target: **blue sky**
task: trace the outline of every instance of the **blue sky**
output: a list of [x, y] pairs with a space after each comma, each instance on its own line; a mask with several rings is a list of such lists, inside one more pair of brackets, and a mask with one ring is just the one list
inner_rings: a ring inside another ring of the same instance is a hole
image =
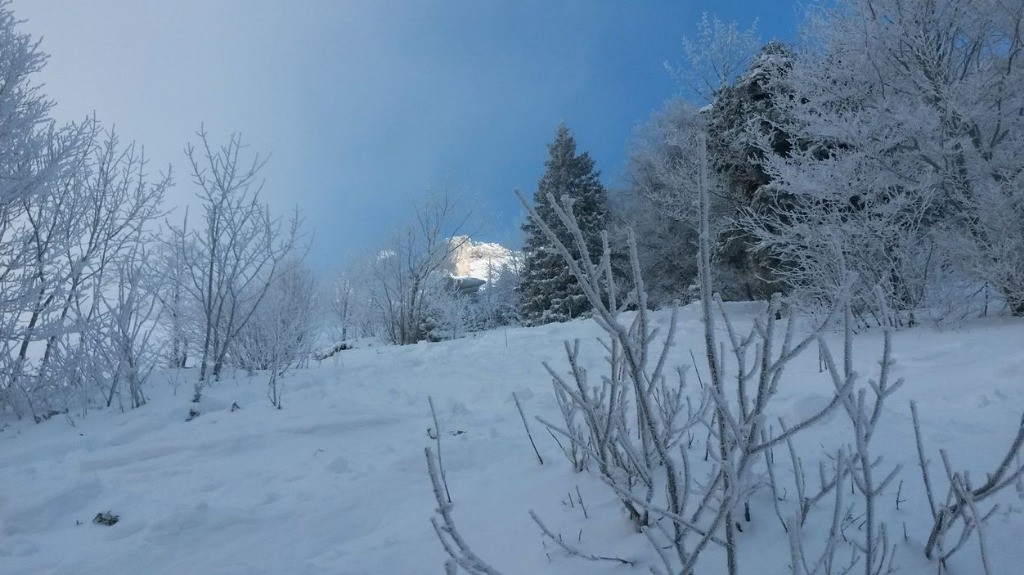
[[445, 185], [473, 202], [479, 239], [518, 245], [523, 214], [511, 191], [517, 187], [531, 194], [542, 172], [548, 143], [562, 120], [573, 130], [580, 149], [590, 151], [609, 186], [619, 183], [627, 142], [634, 128], [682, 88], [664, 66], [683, 60], [682, 38], [694, 36], [703, 11], [747, 27], [756, 19], [762, 40], [794, 38], [799, 7], [794, 1], [619, 1], [377, 0], [307, 0], [300, 2], [249, 0], [15, 0], [11, 7], [51, 57], [42, 77], [46, 93], [58, 102], [57, 118], [76, 119], [91, 114], [146, 146], [153, 172], [173, 163], [177, 184], [169, 201], [183, 206], [194, 194], [181, 150], [202, 122], [217, 142], [238, 131], [255, 151], [272, 155], [265, 171], [265, 199], [279, 212], [297, 205], [315, 236], [310, 259], [321, 270], [341, 266], [349, 255], [375, 246], [408, 212], [412, 202]]

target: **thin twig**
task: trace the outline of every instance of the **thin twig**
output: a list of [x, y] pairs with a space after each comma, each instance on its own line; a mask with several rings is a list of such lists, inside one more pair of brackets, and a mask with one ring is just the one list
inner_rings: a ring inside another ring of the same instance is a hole
[[563, 541], [562, 537], [551, 532], [533, 510], [529, 510], [529, 515], [540, 528], [545, 536], [559, 546], [568, 553], [573, 556], [593, 561], [607, 561], [616, 562], [630, 566], [635, 566], [634, 562], [619, 557], [607, 556], [600, 556], [587, 553], [569, 545]]
[[537, 457], [540, 464], [543, 466], [544, 462], [533, 439], [525, 416], [519, 400], [514, 391], [512, 392], [512, 396], [516, 405], [520, 415], [530, 442]]
[[440, 476], [443, 484], [446, 497], [449, 504], [452, 502], [448, 486], [441, 456], [441, 432], [433, 401], [432, 396], [428, 396], [428, 400], [434, 424], [434, 438], [436, 442], [437, 452], [437, 461], [440, 472]]

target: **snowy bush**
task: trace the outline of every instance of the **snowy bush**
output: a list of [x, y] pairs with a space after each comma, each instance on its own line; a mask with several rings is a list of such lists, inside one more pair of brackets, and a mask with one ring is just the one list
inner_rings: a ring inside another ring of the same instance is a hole
[[[635, 240], [630, 240], [634, 287], [620, 304], [616, 299], [607, 240], [596, 265], [592, 263], [572, 213], [572, 201], [548, 198], [561, 221], [571, 232], [582, 255], [577, 261], [553, 234], [548, 235], [571, 268], [594, 307], [594, 320], [608, 333], [609, 373], [594, 387], [578, 364], [579, 343], [567, 348], [572, 377], [569, 381], [549, 366], [565, 425], [547, 424], [568, 440], [574, 465], [583, 470], [589, 458], [595, 461], [607, 485], [618, 494], [638, 529], [648, 537], [668, 572], [692, 573], [703, 551], [713, 544], [724, 545], [728, 573], [737, 573], [736, 540], [740, 512], [750, 521], [750, 499], [765, 486], [758, 478], [767, 472], [754, 470], [768, 463], [767, 452], [788, 442], [841, 405], [846, 407], [864, 436], [858, 436], [856, 455], [840, 453], [836, 476], [815, 495], [816, 500], [836, 491], [845, 473], [857, 469], [865, 473], [860, 482], [870, 525], [860, 546], [874, 574], [877, 564], [883, 564], [888, 550], [884, 527], [877, 538], [871, 512], [874, 498], [892, 477], [876, 486], [868, 469], [873, 465], [865, 451], [882, 402], [897, 386], [889, 386], [883, 369], [872, 419], [862, 418], [863, 400], [854, 400], [855, 375], [849, 369], [841, 375], [832, 369], [835, 385], [833, 399], [819, 410], [795, 421], [780, 421], [777, 431], [765, 421], [773, 397], [778, 393], [787, 364], [814, 343], [829, 357], [819, 333], [832, 319], [819, 320], [819, 327], [797, 338], [802, 325], [792, 315], [783, 330], [779, 322], [781, 299], [776, 297], [746, 335], [736, 331], [727, 315], [722, 316], [731, 347], [735, 387], [727, 384], [726, 347], [717, 346], [714, 315], [715, 299], [711, 290], [711, 247], [709, 186], [702, 138], [697, 137], [701, 291], [709, 380], [696, 398], [687, 391], [683, 370], [677, 369], [677, 382], [669, 385], [666, 362], [676, 327], [674, 317], [661, 341], [650, 322]], [[694, 441], [682, 442], [684, 435], [692, 436], [697, 428], [709, 431], [704, 456], [717, 452], [709, 469], [694, 471]], [[638, 309], [631, 322], [623, 323], [619, 317], [633, 303]], [[830, 544], [822, 554], [830, 563], [839, 549]], [[848, 545], [846, 552], [856, 559], [861, 551]], [[635, 419], [626, 412], [627, 405], [636, 405]], [[802, 508], [800, 524], [811, 509]]]

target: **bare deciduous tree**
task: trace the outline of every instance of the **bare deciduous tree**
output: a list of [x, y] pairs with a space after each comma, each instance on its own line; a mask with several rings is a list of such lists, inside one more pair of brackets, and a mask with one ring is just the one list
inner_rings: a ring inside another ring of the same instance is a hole
[[186, 152], [190, 162], [194, 184], [199, 187], [198, 197], [202, 205], [201, 225], [189, 229], [188, 217], [175, 238], [189, 274], [187, 285], [191, 297], [199, 303], [203, 322], [203, 338], [198, 350], [200, 356], [199, 375], [194, 386], [193, 401], [198, 402], [209, 380], [219, 378], [233, 341], [252, 317], [273, 281], [279, 264], [296, 246], [297, 220], [285, 226], [280, 219], [271, 216], [268, 207], [260, 202], [259, 194], [263, 184], [258, 175], [266, 162], [259, 154], [245, 160], [241, 136], [233, 134], [227, 144], [219, 148], [211, 146], [206, 130], [199, 129], [199, 146], [188, 144]]
[[469, 217], [456, 199], [447, 194], [433, 196], [415, 208], [412, 221], [394, 233], [390, 241], [380, 250], [369, 264], [369, 290], [370, 304], [382, 320], [385, 335], [393, 344], [404, 345], [421, 341], [426, 335], [424, 322], [427, 318], [430, 295], [438, 292], [450, 276], [449, 266], [451, 257], [469, 237], [460, 235]]
[[240, 331], [233, 344], [234, 359], [241, 367], [251, 370], [265, 370], [269, 372], [268, 395], [273, 405], [279, 409], [282, 405], [282, 384], [278, 380], [290, 370], [301, 365], [311, 354], [315, 336], [320, 326], [317, 316], [318, 306], [316, 283], [312, 271], [300, 260], [293, 259], [282, 263], [270, 285], [266, 297], [261, 301], [252, 317]]

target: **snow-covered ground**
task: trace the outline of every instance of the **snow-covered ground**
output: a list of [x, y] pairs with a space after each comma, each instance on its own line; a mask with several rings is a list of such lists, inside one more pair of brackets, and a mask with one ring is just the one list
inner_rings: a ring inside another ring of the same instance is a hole
[[[157, 574], [421, 574], [442, 572], [445, 557], [429, 522], [435, 506], [423, 456], [432, 422], [427, 398], [432, 395], [441, 420], [443, 459], [460, 529], [478, 554], [506, 574], [643, 573], [655, 559], [644, 537], [635, 533], [620, 506], [594, 475], [573, 473], [553, 440], [531, 416], [558, 417], [543, 361], [565, 367], [562, 340], [580, 337], [588, 366], [597, 374], [603, 360], [595, 325], [580, 321], [535, 328], [502, 329], [458, 341], [401, 347], [368, 347], [348, 351], [285, 380], [284, 410], [274, 410], [265, 396], [265, 376], [233, 375], [208, 390], [201, 417], [186, 423], [190, 395], [189, 372], [158, 375], [181, 386], [176, 391], [162, 380], [151, 383], [149, 405], [129, 412], [94, 412], [70, 422], [60, 417], [43, 423], [9, 422], [0, 433], [0, 574], [138, 573]], [[1005, 319], [973, 320], [956, 329], [916, 328], [895, 334], [895, 373], [908, 381], [887, 406], [875, 444], [888, 465], [903, 463], [900, 511], [895, 510], [896, 484], [879, 500], [903, 573], [934, 573], [936, 568], [921, 557], [929, 516], [917, 466], [908, 402], [918, 400], [926, 445], [937, 463], [939, 448], [948, 450], [954, 463], [981, 478], [1005, 452], [1024, 408], [1024, 321]], [[741, 573], [788, 573], [788, 546], [769, 503], [755, 500], [753, 520], [739, 537]], [[1019, 574], [1024, 563], [1024, 503], [1013, 488], [1004, 493], [987, 533], [995, 574]], [[831, 385], [818, 370], [816, 352], [793, 364], [779, 394], [778, 415], [796, 418], [825, 402]], [[583, 549], [636, 561], [639, 568], [575, 559], [544, 541], [527, 511], [535, 510], [549, 526]], [[691, 351], [701, 358], [699, 315], [693, 307], [683, 310], [674, 360], [688, 365]], [[804, 442], [828, 447], [842, 440], [844, 417], [837, 413], [804, 436]], [[874, 372], [882, 334], [870, 332], [855, 337], [858, 370]], [[954, 556], [950, 573], [968, 575], [982, 572], [975, 542]], [[540, 466], [526, 437], [511, 392], [521, 398], [544, 462]], [[712, 549], [699, 573], [722, 572], [721, 553]], [[121, 518], [111, 528], [92, 523], [97, 513], [110, 511]], [[822, 447], [806, 447], [816, 457]]]

